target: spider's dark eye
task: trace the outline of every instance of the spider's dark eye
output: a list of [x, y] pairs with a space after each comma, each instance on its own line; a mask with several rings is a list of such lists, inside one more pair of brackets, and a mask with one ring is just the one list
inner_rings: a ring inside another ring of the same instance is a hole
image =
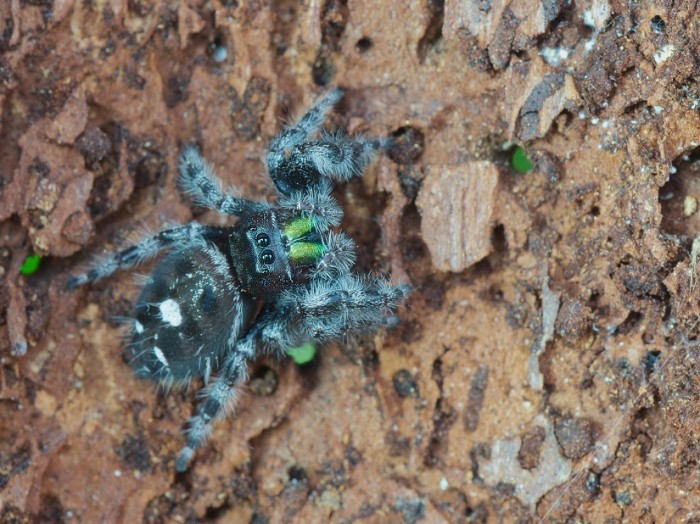
[[274, 253], [270, 250], [265, 250], [261, 255], [261, 262], [264, 264], [268, 265], [273, 263], [275, 259]]
[[[265, 233], [259, 233], [256, 237], [256, 242], [257, 246], [262, 247], [266, 247], [270, 245], [270, 237]], [[274, 256], [273, 259], [274, 261]]]

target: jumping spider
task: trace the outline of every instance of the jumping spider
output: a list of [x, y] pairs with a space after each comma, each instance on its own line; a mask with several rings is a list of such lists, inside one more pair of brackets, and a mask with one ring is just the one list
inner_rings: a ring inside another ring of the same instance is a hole
[[330, 231], [341, 222], [342, 210], [331, 195], [332, 181], [359, 177], [377, 150], [384, 146], [384, 140], [357, 138], [323, 132], [313, 139], [323, 125], [327, 111], [338, 102], [344, 93], [338, 89], [331, 91], [294, 124], [273, 138], [265, 158], [268, 172], [281, 197], [276, 204], [239, 198], [222, 190], [219, 180], [194, 147], [186, 147], [179, 162], [181, 188], [199, 205], [240, 218], [233, 227], [213, 227], [194, 222], [164, 230], [122, 251], [112, 253], [85, 273], [69, 278], [69, 289], [109, 276], [120, 268], [130, 268], [168, 249], [173, 250], [158, 264], [146, 282], [136, 306], [135, 318], [129, 320], [133, 340], [129, 350], [133, 367], [138, 377], [155, 379], [166, 386], [185, 384], [200, 376], [206, 385], [194, 416], [187, 421], [186, 442], [176, 461], [176, 470], [185, 471], [195, 451], [205, 443], [211, 432], [212, 420], [224, 416], [236, 399], [238, 386], [247, 380], [247, 362], [267, 353], [283, 356], [287, 349], [308, 342], [320, 343], [371, 330], [384, 323], [409, 293], [408, 285], [391, 285], [383, 279], [349, 272], [355, 260], [354, 242], [345, 234]]

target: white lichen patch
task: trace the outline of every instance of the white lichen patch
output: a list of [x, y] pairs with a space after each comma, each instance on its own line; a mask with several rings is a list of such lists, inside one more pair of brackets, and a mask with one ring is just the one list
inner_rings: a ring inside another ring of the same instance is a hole
[[690, 270], [689, 287], [692, 292], [695, 288], [697, 281], [698, 261], [700, 258], [700, 236], [697, 236], [693, 241], [691, 248], [690, 265], [689, 272]]
[[545, 270], [545, 274], [542, 289], [542, 333], [530, 356], [528, 371], [530, 387], [536, 390], [542, 390], [544, 379], [539, 367], [539, 356], [545, 351], [547, 342], [554, 336], [555, 323], [559, 309], [561, 292], [553, 292], [549, 287], [549, 277]]
[[599, 31], [604, 29], [611, 14], [611, 9], [607, 0], [593, 0], [591, 7], [583, 12], [583, 21], [585, 25]]
[[518, 456], [521, 445], [520, 436], [512, 439], [497, 440], [491, 444], [490, 459], [477, 459], [479, 463], [479, 472], [485, 483], [490, 486], [496, 486], [500, 483], [505, 483], [513, 485], [515, 489], [514, 495], [527, 505], [533, 507], [541, 497], [555, 487], [563, 484], [569, 479], [571, 472], [571, 461], [562, 455], [555, 437], [552, 425], [544, 416], [538, 415], [532, 423], [545, 428], [545, 439], [542, 445], [538, 467], [530, 470], [523, 469], [519, 463]]
[[667, 44], [662, 47], [654, 53], [653, 57], [656, 64], [659, 65], [668, 60], [675, 53], [676, 47], [671, 44]]
[[685, 217], [689, 217], [693, 215], [697, 212], [698, 208], [698, 201], [696, 197], [689, 195], [687, 195], [684, 200], [683, 205], [683, 214]]
[[584, 24], [594, 30], [590, 39], [584, 43], [584, 48], [587, 53], [591, 51], [595, 46], [598, 34], [603, 31], [611, 14], [610, 6], [607, 0], [593, 0], [592, 3], [591, 8], [584, 11], [582, 16]]
[[570, 50], [564, 48], [560, 48], [546, 47], [541, 50], [539, 54], [540, 54], [547, 64], [554, 67], [558, 66], [565, 60], [569, 57]]

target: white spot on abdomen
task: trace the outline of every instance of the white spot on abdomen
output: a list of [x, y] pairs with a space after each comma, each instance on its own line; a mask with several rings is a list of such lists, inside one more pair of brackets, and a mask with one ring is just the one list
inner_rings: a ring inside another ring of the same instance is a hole
[[153, 352], [158, 361], [162, 363], [162, 364], [166, 367], [170, 366], [164, 354], [161, 349], [156, 346], [153, 347]]
[[180, 325], [182, 321], [182, 317], [178, 303], [172, 299], [167, 299], [159, 305], [160, 314], [163, 321], [168, 324], [175, 327]]
[[135, 333], [140, 334], [142, 334], [144, 330], [144, 328], [142, 324], [137, 320], [135, 320], [133, 325]]

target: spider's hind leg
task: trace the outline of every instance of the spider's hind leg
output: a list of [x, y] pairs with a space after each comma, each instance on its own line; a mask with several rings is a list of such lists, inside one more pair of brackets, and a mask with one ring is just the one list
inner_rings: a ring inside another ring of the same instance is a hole
[[183, 226], [165, 229], [154, 235], [145, 239], [130, 247], [120, 251], [112, 252], [95, 264], [85, 273], [74, 275], [67, 282], [66, 287], [71, 290], [87, 283], [91, 283], [111, 275], [119, 269], [131, 268], [154, 257], [162, 251], [175, 246], [191, 245], [199, 242], [203, 239], [217, 241], [225, 237], [222, 228], [206, 226], [193, 222]]
[[238, 395], [238, 387], [247, 380], [247, 355], [233, 349], [228, 355], [215, 380], [210, 383], [201, 393], [203, 398], [196, 408], [196, 414], [189, 419], [185, 433], [187, 438], [185, 447], [181, 450], [176, 460], [176, 471], [181, 472], [186, 471], [195, 451], [205, 443], [211, 434], [213, 421], [224, 416], [234, 405]]

